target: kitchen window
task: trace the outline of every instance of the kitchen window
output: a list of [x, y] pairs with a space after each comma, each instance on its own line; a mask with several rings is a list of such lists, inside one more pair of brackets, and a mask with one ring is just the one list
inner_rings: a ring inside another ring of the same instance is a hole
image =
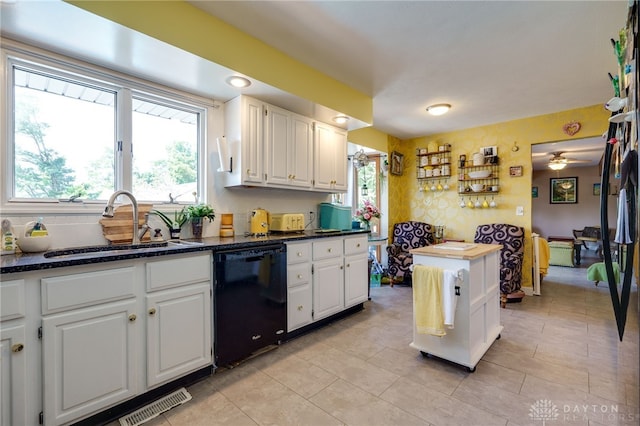
[[117, 189], [130, 190], [139, 201], [192, 203], [204, 193], [205, 125], [209, 106], [196, 97], [192, 99], [181, 93], [145, 84], [106, 73], [102, 70], [26, 56], [10, 54], [4, 58], [7, 69], [7, 126], [5, 152], [3, 197], [5, 206], [27, 206], [35, 202], [61, 206], [102, 203]]

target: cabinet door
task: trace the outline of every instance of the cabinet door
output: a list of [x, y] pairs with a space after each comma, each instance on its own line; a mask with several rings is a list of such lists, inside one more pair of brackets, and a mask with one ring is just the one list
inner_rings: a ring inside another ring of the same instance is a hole
[[290, 165], [292, 160], [291, 157], [292, 140], [291, 129], [291, 113], [285, 110], [269, 105], [266, 108], [267, 112], [265, 133], [266, 137], [265, 143], [267, 154], [267, 183], [282, 185], [289, 185], [291, 176]]
[[211, 305], [210, 282], [154, 293], [147, 295], [147, 385], [149, 389], [212, 363], [212, 339], [211, 320], [212, 316]]
[[315, 262], [313, 268], [313, 293], [314, 321], [341, 311], [344, 306], [344, 282], [343, 257], [339, 257], [326, 260]]
[[345, 257], [345, 307], [347, 308], [367, 300], [368, 296], [368, 259], [366, 254], [364, 255], [356, 255]]
[[34, 423], [35, 419], [27, 422], [26, 403], [27, 399], [26, 388], [26, 364], [25, 331], [24, 325], [17, 325], [13, 327], [0, 329], [0, 426], [22, 425]]
[[314, 188], [324, 190], [347, 191], [347, 147], [346, 132], [340, 129], [321, 123], [316, 122], [314, 128]]
[[261, 102], [251, 98], [243, 97], [242, 104], [242, 113], [241, 124], [242, 128], [241, 135], [242, 141], [241, 145], [242, 153], [243, 181], [247, 182], [262, 183], [264, 179], [263, 150], [263, 106]]
[[313, 138], [312, 121], [305, 117], [292, 113], [291, 122], [292, 133], [290, 155], [290, 173], [291, 177], [290, 182], [293, 186], [304, 188], [311, 188], [313, 160], [312, 162], [313, 152]]
[[287, 327], [288, 333], [312, 322], [312, 289], [311, 284], [308, 282], [288, 289], [288, 293], [287, 308], [288, 312], [287, 323]]
[[43, 330], [43, 382], [44, 424], [49, 425], [62, 424], [102, 410], [137, 395], [137, 371], [136, 366], [140, 337], [139, 319], [135, 316], [136, 300], [130, 300], [117, 302], [45, 317], [42, 322]]

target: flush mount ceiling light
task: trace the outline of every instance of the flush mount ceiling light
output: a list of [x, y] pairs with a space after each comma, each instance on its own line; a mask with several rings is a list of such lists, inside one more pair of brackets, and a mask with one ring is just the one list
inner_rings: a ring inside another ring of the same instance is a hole
[[432, 105], [426, 108], [427, 112], [432, 115], [437, 116], [442, 115], [446, 113], [451, 109], [451, 105], [450, 104], [446, 104], [442, 103], [444, 104], [438, 104]]
[[349, 119], [350, 118], [344, 115], [339, 115], [334, 117], [333, 116], [333, 121], [338, 124], [345, 124]]
[[251, 85], [251, 81], [249, 79], [239, 76], [231, 76], [226, 79], [227, 83], [232, 86], [238, 88], [243, 88], [247, 87]]

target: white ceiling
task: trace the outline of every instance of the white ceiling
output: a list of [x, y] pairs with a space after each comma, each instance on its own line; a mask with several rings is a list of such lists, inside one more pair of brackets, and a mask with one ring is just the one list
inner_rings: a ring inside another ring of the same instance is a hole
[[[627, 1], [191, 1], [190, 3], [299, 60], [374, 98], [374, 126], [381, 131], [404, 139], [562, 111], [606, 102], [613, 94], [607, 73], [617, 74], [616, 61], [610, 41], [627, 22]], [[440, 102], [450, 103], [454, 106], [448, 115], [432, 118], [425, 111], [426, 106]]]
[[[617, 74], [616, 63], [610, 41], [626, 23], [627, 1], [218, 1], [194, 1], [190, 3], [336, 79], [373, 97], [374, 127], [402, 139], [473, 127], [604, 103], [613, 95], [607, 73]], [[52, 50], [223, 101], [241, 93], [221, 83], [232, 71], [59, 1], [1, 2], [0, 27], [3, 36], [39, 45]], [[257, 81], [246, 93], [291, 110], [317, 118], [319, 112], [329, 116], [332, 112]], [[442, 102], [453, 104], [451, 112], [441, 117], [431, 117], [424, 111], [428, 105]], [[567, 151], [556, 147], [553, 151]]]

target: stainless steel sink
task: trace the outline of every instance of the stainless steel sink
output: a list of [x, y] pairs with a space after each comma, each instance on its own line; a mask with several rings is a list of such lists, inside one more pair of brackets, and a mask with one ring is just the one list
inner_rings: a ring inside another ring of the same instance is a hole
[[201, 246], [205, 244], [202, 242], [195, 241], [175, 240], [169, 240], [171, 241], [167, 241], [168, 246], [188, 247], [193, 246]]
[[205, 243], [194, 241], [172, 240], [170, 241], [143, 243], [137, 244], [107, 245], [79, 247], [66, 249], [52, 250], [44, 253], [44, 258], [71, 258], [105, 256], [122, 255], [143, 250], [162, 248], [172, 248], [201, 246]]
[[55, 250], [49, 251], [44, 253], [45, 258], [79, 257], [83, 257], [94, 256], [98, 253], [102, 255], [123, 254], [128, 251], [134, 251], [157, 248], [167, 247], [169, 243], [167, 242], [160, 242], [156, 243], [146, 243], [136, 244], [89, 246]]

